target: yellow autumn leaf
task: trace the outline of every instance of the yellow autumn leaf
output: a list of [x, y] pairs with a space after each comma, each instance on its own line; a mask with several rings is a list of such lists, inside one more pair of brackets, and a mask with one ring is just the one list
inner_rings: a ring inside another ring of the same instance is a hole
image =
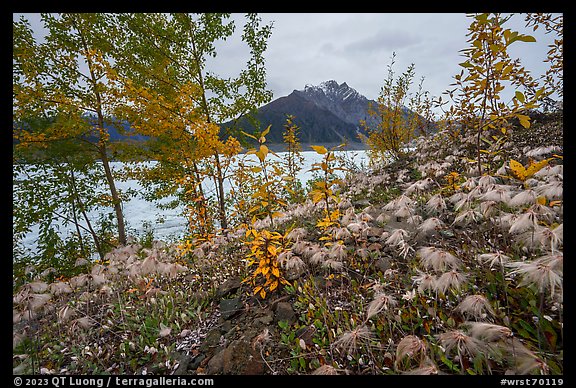
[[525, 128], [529, 128], [530, 126], [530, 117], [525, 115], [517, 114], [516, 116], [519, 120], [521, 125]]
[[538, 162], [531, 162], [526, 170], [526, 177], [528, 178], [535, 174], [537, 172], [548, 164], [549, 159], [545, 159]]
[[310, 147], [315, 150], [318, 154], [326, 154], [328, 152], [326, 148], [323, 146], [319, 146], [311, 145]]
[[280, 276], [280, 272], [278, 268], [277, 267], [273, 267], [271, 270], [272, 274], [276, 277], [279, 278]]
[[265, 299], [266, 295], [266, 291], [263, 289], [260, 290], [260, 296], [263, 298], [261, 299]]
[[523, 165], [515, 160], [511, 159], [509, 163], [509, 166], [512, 174], [515, 178], [520, 180], [523, 181], [526, 179], [526, 170]]
[[271, 127], [271, 125], [269, 125], [261, 134], [262, 137], [266, 136], [270, 131]]
[[269, 151], [268, 147], [266, 145], [262, 144], [261, 146], [260, 144], [260, 148], [259, 152], [263, 155], [263, 158], [261, 160], [265, 159]]
[[272, 291], [273, 291], [278, 287], [279, 283], [278, 281], [274, 281], [270, 286], [269, 290]]
[[546, 197], [544, 196], [540, 196], [536, 198], [536, 203], [540, 205], [546, 205]]

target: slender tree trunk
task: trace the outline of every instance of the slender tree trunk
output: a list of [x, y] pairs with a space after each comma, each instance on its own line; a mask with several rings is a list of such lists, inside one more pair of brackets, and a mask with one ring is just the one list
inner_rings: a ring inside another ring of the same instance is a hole
[[79, 224], [77, 216], [77, 211], [75, 203], [76, 201], [77, 192], [75, 188], [75, 184], [74, 173], [72, 169], [70, 169], [70, 173], [69, 190], [73, 195], [71, 202], [73, 219], [77, 234], [78, 234], [80, 249], [83, 255], [85, 253], [84, 246]]
[[[122, 212], [121, 201], [117, 191], [109, 163], [105, 142], [100, 141], [98, 148], [100, 154], [100, 158], [103, 164], [113, 203], [114, 210], [116, 215], [118, 232], [119, 245], [126, 245], [126, 238], [124, 218]], [[101, 95], [98, 89], [98, 80], [94, 72], [94, 65], [90, 56], [87, 54], [85, 58], [87, 63], [90, 75], [92, 90], [96, 99], [97, 124], [100, 131], [104, 131], [104, 120]], [[87, 43], [82, 32], [83, 30], [74, 23], [79, 33], [84, 51], [87, 53], [89, 52]]]
[[117, 221], [119, 245], [126, 245], [127, 241], [126, 236], [124, 219], [122, 210], [121, 201], [118, 192], [116, 188], [114, 179], [111, 170], [107, 154], [105, 145], [101, 145], [99, 148], [100, 152], [100, 156], [104, 167], [106, 177], [113, 201], [113, 205]]
[[[224, 230], [228, 229], [225, 204], [224, 181], [219, 155], [217, 149], [213, 154], [216, 167], [216, 177], [218, 194], [220, 226]], [[197, 50], [194, 33], [194, 29], [190, 20], [188, 18], [190, 29], [192, 47], [196, 63], [198, 64], [198, 69], [197, 73], [198, 79], [202, 92], [202, 103], [207, 122], [211, 124], [210, 110], [207, 102], [203, 77], [202, 73], [202, 69], [200, 65], [202, 62]]]

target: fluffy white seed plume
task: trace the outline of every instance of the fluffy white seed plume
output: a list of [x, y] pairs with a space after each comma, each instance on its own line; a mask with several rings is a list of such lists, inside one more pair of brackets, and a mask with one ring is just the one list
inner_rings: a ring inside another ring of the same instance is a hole
[[559, 176], [563, 177], [563, 165], [559, 165], [553, 166], [548, 165], [536, 172], [533, 176], [540, 179], [545, 179], [549, 177], [552, 177]]
[[332, 259], [338, 260], [342, 260], [346, 258], [347, 256], [346, 246], [338, 243], [333, 245], [329, 252], [329, 257]]
[[479, 208], [480, 206], [480, 212], [485, 219], [489, 219], [489, 218], [497, 213], [497, 202], [493, 201], [485, 201], [480, 203]]
[[519, 207], [535, 203], [536, 199], [538, 195], [533, 189], [527, 189], [520, 192], [513, 197], [511, 199], [507, 204], [511, 207]]
[[313, 265], [319, 265], [323, 263], [326, 260], [327, 254], [328, 253], [322, 250], [313, 255], [309, 260], [309, 263]]
[[388, 311], [397, 305], [397, 301], [391, 296], [387, 295], [381, 292], [380, 293], [376, 293], [373, 299], [368, 306], [367, 311], [367, 319], [369, 319], [383, 311]]
[[139, 274], [142, 275], [146, 275], [154, 273], [156, 273], [159, 267], [159, 262], [156, 258], [155, 255], [152, 254], [145, 259], [144, 259], [140, 265]]
[[396, 360], [395, 362], [396, 366], [406, 357], [413, 358], [418, 355], [420, 355], [422, 359], [424, 357], [427, 349], [425, 342], [418, 337], [414, 335], [409, 335], [402, 338], [398, 344], [396, 351]]
[[403, 206], [412, 207], [415, 205], [415, 201], [413, 200], [409, 197], [405, 195], [400, 195], [400, 196], [393, 200], [383, 207], [384, 210], [389, 211], [393, 211]]
[[563, 241], [563, 223], [554, 228], [543, 227], [537, 226], [534, 235], [534, 239], [545, 249], [549, 249], [553, 252], [562, 247]]
[[396, 246], [394, 245], [399, 245], [404, 243], [405, 238], [407, 238], [409, 234], [406, 230], [402, 229], [395, 229], [390, 235], [386, 241], [386, 244]]
[[353, 205], [349, 198], [344, 198], [338, 203], [338, 207], [340, 210], [344, 210], [352, 207]]
[[88, 275], [84, 274], [82, 274], [71, 278], [69, 281], [70, 286], [73, 288], [79, 288], [84, 286], [88, 283], [89, 279], [88, 280]]
[[329, 260], [325, 260], [322, 264], [322, 267], [333, 270], [338, 271], [342, 271], [344, 267], [344, 266], [343, 262], [332, 259], [327, 259]]
[[547, 364], [533, 352], [526, 347], [521, 341], [513, 337], [506, 341], [504, 345], [502, 346], [506, 352], [509, 364], [513, 365], [513, 373], [519, 375], [528, 375], [533, 373], [544, 374], [549, 374], [549, 368]]
[[483, 194], [480, 198], [481, 201], [493, 201], [499, 203], [503, 203], [508, 204], [511, 199], [510, 187], [504, 187], [500, 185], [490, 190]]
[[293, 244], [291, 249], [294, 254], [301, 255], [309, 244], [307, 241], [299, 241]]
[[483, 322], [464, 322], [461, 326], [466, 328], [469, 335], [482, 341], [489, 342], [493, 342], [498, 341], [512, 337], [513, 335], [512, 331], [507, 327], [499, 325]]
[[401, 206], [394, 212], [394, 216], [400, 218], [404, 218], [408, 217], [413, 214], [414, 210], [411, 208], [407, 206]]
[[433, 275], [417, 270], [418, 275], [412, 276], [413, 284], [418, 285], [418, 292], [422, 294], [426, 291], [435, 291], [437, 287], [436, 286], [437, 278]]
[[289, 258], [293, 256], [294, 254], [292, 250], [285, 250], [278, 255], [277, 260], [278, 263], [283, 266]]
[[65, 305], [64, 307], [59, 310], [57, 314], [59, 323], [64, 323], [75, 317], [77, 315], [77, 311], [73, 308], [71, 306]]
[[445, 226], [445, 225], [440, 219], [435, 217], [431, 217], [426, 220], [419, 225], [418, 228], [419, 233], [423, 235], [429, 235], [433, 234], [437, 232]]
[[437, 194], [430, 197], [425, 206], [428, 211], [432, 213], [439, 213], [443, 211], [447, 208], [445, 201], [441, 194]]
[[352, 207], [347, 209], [341, 220], [341, 225], [347, 226], [348, 224], [353, 223], [358, 221], [357, 217], [354, 211], [354, 207], [353, 209]]
[[554, 181], [549, 183], [537, 186], [535, 189], [539, 194], [545, 196], [549, 200], [559, 200], [563, 198], [563, 181]]
[[57, 282], [51, 283], [49, 287], [49, 292], [54, 295], [57, 296], [63, 294], [71, 293], [72, 289], [69, 284], [64, 282], [59, 281]]
[[474, 189], [477, 185], [477, 180], [475, 177], [471, 177], [461, 184], [461, 186], [463, 189], [470, 190]]
[[403, 372], [403, 374], [408, 375], [438, 375], [439, 371], [437, 367], [434, 363], [433, 361], [428, 358], [426, 358], [426, 360], [422, 362], [420, 366], [417, 368], [409, 370], [405, 372]]
[[420, 261], [424, 268], [428, 269], [432, 269], [436, 271], [444, 271], [449, 268], [454, 269], [458, 268], [461, 263], [459, 259], [450, 253], [439, 248], [433, 247], [423, 247], [417, 252], [420, 257]]
[[415, 214], [408, 216], [405, 221], [407, 223], [411, 225], [417, 226], [421, 224], [423, 221], [423, 217], [418, 214]]
[[75, 328], [79, 327], [83, 329], [88, 329], [92, 327], [95, 323], [93, 319], [87, 316], [86, 316], [73, 320], [75, 321], [72, 321], [71, 329], [75, 329]]
[[477, 257], [480, 262], [484, 264], [488, 264], [491, 269], [495, 266], [498, 266], [498, 268], [503, 268], [501, 267], [511, 259], [499, 251], [495, 253], [487, 253], [478, 255]]
[[469, 295], [462, 301], [459, 304], [455, 309], [456, 311], [461, 313], [465, 317], [469, 319], [472, 318], [477, 319], [485, 319], [494, 317], [495, 313], [492, 307], [487, 299], [482, 295], [475, 294], [477, 295]]
[[465, 198], [467, 198], [467, 194], [466, 194], [462, 192], [456, 192], [455, 194], [451, 195], [448, 199], [450, 203], [455, 204], [455, 205], [459, 203]]
[[351, 238], [353, 236], [347, 228], [336, 228], [333, 233], [336, 240], [347, 240]]
[[49, 287], [47, 283], [39, 281], [35, 281], [27, 284], [22, 288], [27, 288], [31, 291], [35, 293], [41, 293], [45, 292], [48, 288]]
[[296, 256], [292, 256], [286, 261], [284, 266], [286, 270], [302, 271], [306, 268], [306, 264], [304, 262], [300, 257]]
[[321, 250], [321, 247], [317, 244], [311, 244], [304, 248], [304, 249], [301, 254], [302, 258], [307, 259], [309, 259], [315, 254]]
[[436, 291], [446, 294], [447, 289], [452, 289], [459, 290], [467, 279], [467, 275], [462, 273], [455, 270], [450, 271], [445, 273], [440, 276], [437, 280], [435, 285], [436, 287]]
[[559, 291], [562, 292], [563, 284], [563, 269], [561, 265], [563, 255], [556, 254], [555, 256], [548, 255], [543, 258], [528, 262], [512, 262], [507, 264], [508, 267], [515, 268], [510, 274], [513, 275], [519, 274], [522, 278], [519, 286], [529, 285], [535, 285], [539, 292], [543, 293], [548, 291], [553, 299], [555, 293]]
[[469, 336], [462, 330], [454, 330], [437, 335], [440, 343], [445, 350], [445, 354], [448, 355], [455, 349], [457, 354], [466, 355], [473, 357], [482, 353], [487, 349], [483, 342], [473, 337]]
[[359, 219], [364, 222], [369, 222], [373, 221], [373, 217], [368, 213], [366, 212], [362, 212], [358, 215], [358, 219]]
[[292, 230], [286, 235], [286, 239], [293, 241], [297, 241], [306, 237], [307, 235], [307, 230], [304, 228], [296, 228]]
[[361, 234], [364, 230], [368, 228], [368, 224], [363, 221], [359, 221], [361, 222], [354, 222], [350, 223], [346, 226], [350, 232], [357, 235]]
[[489, 175], [484, 175], [478, 179], [478, 186], [485, 187], [489, 187], [496, 184], [497, 182], [497, 178], [494, 177]]
[[509, 234], [517, 234], [522, 233], [528, 231], [534, 230], [537, 225], [538, 219], [536, 214], [532, 210], [527, 210], [527, 211], [514, 220], [509, 230]]
[[464, 195], [459, 201], [455, 203], [454, 209], [457, 211], [470, 209], [472, 206], [474, 200], [473, 196], [469, 195]]
[[535, 158], [544, 155], [552, 153], [561, 151], [561, 149], [557, 146], [542, 146], [530, 150], [525, 153], [526, 156], [531, 158]]
[[482, 215], [480, 212], [470, 209], [459, 213], [457, 217], [453, 220], [453, 225], [458, 225], [465, 226], [471, 223], [473, 223], [477, 222], [482, 219]]
[[350, 355], [354, 353], [359, 350], [362, 345], [368, 342], [372, 339], [373, 335], [369, 328], [365, 325], [360, 325], [354, 329], [344, 332], [333, 344], [333, 346], [341, 350], [346, 354]]

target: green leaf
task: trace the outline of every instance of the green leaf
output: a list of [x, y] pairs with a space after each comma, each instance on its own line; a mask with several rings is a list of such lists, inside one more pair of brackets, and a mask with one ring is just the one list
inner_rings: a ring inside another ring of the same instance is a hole
[[515, 96], [521, 103], [525, 103], [525, 97], [522, 92], [518, 91], [515, 92]]

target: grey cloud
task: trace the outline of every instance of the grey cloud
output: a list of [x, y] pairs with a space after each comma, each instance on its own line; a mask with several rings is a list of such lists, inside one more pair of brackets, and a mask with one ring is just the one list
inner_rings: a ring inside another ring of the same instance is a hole
[[343, 51], [348, 54], [352, 54], [357, 55], [377, 53], [384, 51], [388, 52], [392, 50], [397, 50], [420, 44], [423, 40], [422, 38], [403, 31], [395, 30], [381, 30], [374, 35], [361, 39], [357, 40], [345, 46]]

